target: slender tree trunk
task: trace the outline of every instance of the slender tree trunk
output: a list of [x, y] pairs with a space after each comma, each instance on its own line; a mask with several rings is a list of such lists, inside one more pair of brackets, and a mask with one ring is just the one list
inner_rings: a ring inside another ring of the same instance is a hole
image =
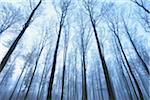
[[136, 4], [146, 12], [149, 14], [150, 14], [150, 11], [144, 6], [143, 1], [144, 0], [141, 0], [142, 3], [141, 4], [136, 0], [130, 0]]
[[63, 70], [62, 81], [62, 89], [61, 96], [61, 100], [63, 100], [64, 88], [65, 76], [66, 67], [66, 63], [67, 53], [68, 43], [65, 43], [64, 58], [63, 66]]
[[87, 93], [87, 89], [86, 78], [87, 80], [86, 75], [86, 69], [85, 58], [85, 54], [83, 50], [82, 59], [82, 74], [83, 72], [82, 77], [83, 77], [82, 80], [82, 89], [83, 87], [82, 92], [82, 100], [88, 100]]
[[62, 27], [63, 26], [62, 21], [63, 21], [62, 18], [60, 24], [59, 28], [59, 32], [56, 44], [56, 48], [55, 48], [53, 60], [51, 74], [49, 84], [48, 90], [48, 94], [47, 99], [51, 99], [50, 100], [52, 99], [52, 86], [53, 84], [55, 71], [56, 67], [56, 63], [58, 50], [61, 33]]
[[130, 72], [134, 80], [139, 93], [140, 99], [143, 100], [144, 100], [144, 98], [142, 92], [138, 83], [134, 75], [130, 65], [128, 61], [124, 51], [120, 40], [118, 36], [115, 34], [116, 37], [118, 41], [119, 45], [124, 57]]
[[96, 34], [98, 34], [96, 29], [95, 24], [93, 21], [91, 14], [90, 17], [92, 25], [94, 32], [94, 33], [96, 40], [99, 53], [100, 59], [102, 63], [102, 68], [103, 66], [104, 74], [106, 79], [107, 89], [108, 87], [109, 99], [111, 100], [115, 100], [115, 95], [112, 84], [108, 69], [105, 61], [104, 56], [102, 53], [101, 46], [100, 48], [100, 43], [98, 37], [98, 35]]
[[103, 93], [102, 85], [100, 77], [101, 76], [99, 71], [98, 68], [96, 72], [97, 74], [97, 78], [96, 76], [97, 84], [99, 83], [99, 88], [100, 90], [98, 92], [99, 99], [102, 100], [100, 99], [104, 100]]
[[29, 26], [33, 16], [35, 12], [40, 5], [42, 1], [43, 0], [40, 0], [36, 7], [34, 8], [29, 17], [27, 21], [24, 25], [22, 30], [11, 46], [6, 54], [3, 59], [0, 65], [0, 73], [2, 71], [6, 64], [11, 55], [15, 49], [19, 41], [28, 27]]
[[143, 65], [144, 66], [147, 73], [149, 74], [149, 70], [148, 67], [140, 55], [133, 41], [132, 40], [132, 39], [128, 30], [128, 28], [126, 24], [124, 19], [123, 18], [123, 22], [125, 29], [126, 32], [133, 47], [137, 55], [141, 61]]
[[18, 94], [16, 96], [16, 100], [17, 100], [22, 97], [24, 97], [24, 94], [23, 93], [25, 92], [25, 88], [27, 88], [27, 85], [25, 85], [24, 89], [23, 86], [25, 82], [26, 77], [28, 73], [31, 69], [31, 62], [28, 62], [30, 63], [26, 66], [28, 66], [25, 71], [25, 74], [23, 78], [20, 86], [18, 90]]
[[47, 72], [47, 65], [49, 65], [49, 62], [48, 61], [50, 60], [51, 54], [50, 56], [51, 50], [51, 46], [48, 50], [48, 51], [47, 55], [45, 59], [44, 68], [42, 72], [42, 77], [39, 85], [39, 89], [37, 90], [39, 90], [38, 95], [38, 100], [41, 99], [42, 99], [41, 96], [44, 82], [42, 81], [45, 81]]
[[65, 20], [66, 14], [67, 16], [67, 11], [71, 1], [62, 1], [63, 4], [61, 8], [62, 11], [61, 14], [62, 12], [59, 26], [59, 30], [57, 40], [55, 49], [53, 59], [52, 67], [50, 79], [49, 83], [48, 92], [47, 99], [51, 99], [50, 100], [52, 99], [52, 89], [54, 78], [55, 71], [56, 67], [57, 56], [59, 44], [61, 35], [62, 28]]
[[[124, 80], [122, 81], [126, 83], [124, 83], [127, 88], [127, 90], [130, 100], [134, 99], [133, 98], [131, 94], [131, 92], [126, 78], [123, 70], [123, 66], [124, 66], [126, 70], [130, 80], [132, 86], [134, 90], [134, 92], [137, 98], [136, 90], [135, 92], [135, 90], [131, 79], [125, 64], [123, 60], [123, 58], [121, 54], [120, 50], [117, 43], [116, 39], [114, 39], [115, 44], [116, 46], [116, 50], [114, 46], [115, 54], [116, 58], [119, 65], [121, 69], [121, 79]], [[123, 64], [123, 65], [119, 63], [119, 58]], [[118, 50], [118, 54], [117, 52]]]
[[23, 75], [24, 70], [26, 69], [27, 65], [29, 62], [29, 60], [32, 60], [30, 59], [33, 55], [34, 50], [33, 52], [32, 50], [32, 52], [27, 59], [27, 60], [24, 65], [20, 75], [19, 76], [18, 80], [12, 93], [10, 97], [8, 98], [11, 99], [12, 98], [15, 91], [17, 87], [17, 85], [18, 85], [22, 75]]
[[63, 71], [62, 80], [62, 91], [61, 96], [61, 100], [63, 100], [64, 88], [65, 75], [65, 72], [66, 68], [64, 67], [66, 67], [64, 63], [63, 67]]
[[33, 82], [33, 79], [35, 75], [36, 70], [38, 65], [38, 61], [39, 61], [41, 55], [44, 48], [44, 47], [43, 45], [38, 55], [38, 58], [36, 60], [35, 66], [33, 71], [31, 79], [29, 83], [29, 84], [25, 97], [26, 100], [28, 95], [32, 82]]

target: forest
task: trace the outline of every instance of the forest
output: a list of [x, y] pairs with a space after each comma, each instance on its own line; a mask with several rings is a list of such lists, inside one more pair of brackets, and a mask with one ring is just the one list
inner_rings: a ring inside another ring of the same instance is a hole
[[150, 100], [150, 24], [150, 0], [0, 0], [0, 100]]

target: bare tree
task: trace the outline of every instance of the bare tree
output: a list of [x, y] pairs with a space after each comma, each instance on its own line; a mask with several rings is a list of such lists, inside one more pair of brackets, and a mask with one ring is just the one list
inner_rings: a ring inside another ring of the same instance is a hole
[[86, 71], [87, 67], [86, 69], [87, 65], [86, 67], [87, 64], [86, 59], [88, 44], [90, 40], [91, 34], [90, 35], [90, 30], [88, 30], [87, 23], [84, 22], [84, 18], [86, 17], [84, 17], [82, 12], [81, 12], [77, 15], [80, 16], [79, 19], [80, 20], [76, 22], [79, 22], [77, 23], [79, 28], [78, 27], [79, 32], [78, 33], [77, 40], [76, 40], [78, 44], [76, 45], [78, 45], [81, 57], [81, 64], [82, 80], [82, 100], [88, 100], [87, 85], [87, 77], [86, 73], [87, 75]]
[[98, 34], [96, 27], [96, 26], [97, 17], [99, 17], [99, 14], [98, 16], [94, 16], [95, 12], [94, 14], [94, 7], [97, 2], [96, 0], [92, 1], [94, 0], [88, 0], [86, 1], [84, 0], [84, 5], [86, 9], [88, 12], [92, 26], [96, 40], [97, 45], [100, 58], [101, 62], [102, 62], [102, 66], [104, 71], [105, 79], [106, 77], [106, 82], [108, 90], [109, 96], [110, 99], [115, 100], [115, 95], [112, 84], [110, 76], [108, 69], [108, 67], [105, 60], [104, 53], [102, 51], [102, 47], [101, 47], [99, 39]]
[[38, 99], [42, 99], [47, 97], [43, 96], [43, 93], [45, 89], [44, 88], [46, 83], [47, 77], [47, 72], [48, 74], [51, 67], [50, 64], [51, 66], [51, 60], [52, 54], [51, 56], [52, 49], [50, 45], [48, 46], [50, 46], [47, 53], [45, 60], [44, 67], [42, 74], [42, 75], [39, 87], [38, 95]]
[[70, 26], [68, 22], [66, 26], [64, 26], [64, 36], [65, 34], [64, 39], [64, 47], [63, 60], [64, 58], [63, 65], [63, 69], [62, 82], [62, 87], [61, 100], [63, 100], [64, 88], [65, 77], [66, 65], [66, 61], [68, 48], [69, 42], [69, 37], [70, 27], [68, 26]]
[[0, 35], [5, 31], [11, 27], [15, 24], [21, 21], [22, 20], [22, 16], [21, 11], [20, 9], [15, 7], [12, 5], [8, 3], [6, 4], [2, 4], [0, 7]]
[[[40, 42], [38, 49], [39, 49], [37, 52], [37, 57], [35, 63], [35, 65], [32, 72], [31, 78], [29, 84], [28, 89], [26, 93], [25, 98], [26, 99], [34, 98], [32, 94], [30, 94], [30, 90], [29, 92], [32, 82], [33, 82], [33, 77], [34, 79], [37, 68], [39, 60], [43, 52], [46, 45], [47, 41], [49, 38], [48, 39], [49, 34], [48, 36], [48, 32], [46, 29], [44, 33], [42, 30], [42, 34], [44, 34], [41, 39]], [[37, 98], [37, 97], [36, 96], [36, 98]]]
[[142, 58], [137, 49], [137, 48], [134, 43], [131, 37], [128, 26], [127, 25], [123, 16], [122, 14], [123, 27], [124, 26], [126, 34], [127, 34], [132, 45], [138, 57], [141, 61], [143, 65], [144, 66], [147, 73], [149, 74], [149, 70], [148, 67]]
[[[140, 18], [139, 21], [145, 30], [146, 32], [150, 32], [150, 9], [148, 8], [150, 4], [150, 2], [146, 0], [131, 0], [133, 3], [137, 5], [137, 8], [136, 9], [138, 9], [137, 12], [137, 14], [138, 14]], [[140, 9], [139, 9], [138, 8], [142, 8]]]
[[39, 90], [38, 93], [38, 99], [42, 99], [47, 97], [44, 97], [47, 95], [43, 95], [43, 92], [46, 90], [44, 89], [46, 85], [45, 85], [47, 81], [46, 81], [48, 76], [47, 73], [49, 73], [51, 67], [52, 61], [52, 57], [51, 53], [53, 49], [52, 50], [53, 36], [51, 33], [51, 29], [48, 28], [52, 28], [52, 23], [50, 23], [48, 27], [47, 25], [45, 31], [46, 31], [45, 40], [44, 38], [45, 42], [45, 48], [48, 48], [45, 59], [44, 64], [44, 68], [42, 72], [41, 78], [38, 89]]
[[[129, 98], [133, 98], [131, 99], [135, 98], [133, 96], [134, 93], [137, 97], [136, 91], [134, 87], [134, 84], [133, 84], [131, 76], [127, 68], [124, 60], [119, 46], [117, 41], [115, 37], [113, 37], [113, 43], [114, 47], [113, 45], [114, 51], [114, 56], [116, 57], [117, 63], [120, 68], [121, 73], [120, 77], [121, 75], [120, 79], [124, 81], [123, 82], [125, 85], [128, 92]], [[123, 71], [124, 67], [126, 69], [128, 77], [129, 77], [129, 80], [127, 80], [124, 70]], [[130, 85], [129, 87], [129, 83], [130, 81], [132, 88], [133, 86], [133, 91], [135, 92], [131, 92]]]
[[32, 53], [28, 53], [24, 59], [27, 59], [25, 62], [21, 72], [19, 76], [18, 80], [12, 93], [10, 97], [8, 98], [11, 99], [11, 98], [16, 99], [17, 97], [17, 95], [14, 95], [14, 94], [17, 89], [17, 84], [18, 86], [20, 79], [21, 81], [21, 76], [22, 78], [24, 71], [25, 73], [25, 70], [27, 67], [35, 51], [35, 47], [31, 52]]
[[[119, 36], [120, 31], [119, 28], [119, 20], [120, 16], [114, 13], [114, 12], [113, 10], [113, 15], [110, 15], [108, 19], [107, 20], [108, 23], [107, 24], [109, 29], [113, 34], [117, 40], [119, 46], [124, 58], [127, 65], [129, 69], [129, 73], [130, 73], [132, 78], [133, 78], [136, 85], [136, 87], [139, 93], [140, 99], [144, 99], [144, 97], [142, 91], [138, 82], [134, 74], [134, 71], [127, 58], [127, 56], [125, 52], [122, 44]], [[138, 98], [138, 95], [137, 96]]]
[[49, 99], [50, 98], [51, 100], [52, 96], [52, 86], [53, 84], [55, 71], [56, 65], [57, 56], [59, 45], [61, 35], [63, 24], [64, 26], [64, 23], [67, 13], [69, 7], [71, 2], [71, 0], [62, 0], [64, 1], [60, 1], [61, 6], [60, 4], [61, 14], [59, 26], [59, 30], [57, 40], [55, 49], [53, 59], [52, 67], [50, 79], [49, 83], [48, 92], [47, 99]]
[[13, 43], [4, 57], [0, 65], [0, 73], [2, 71], [8, 60], [15, 49], [19, 41], [28, 27], [30, 24], [33, 16], [35, 12], [38, 8], [40, 5], [42, 1], [43, 0], [40, 0], [37, 5], [33, 10], [30, 15], [28, 19], [24, 25], [23, 28]]
[[138, 0], [140, 1], [136, 0], [131, 0], [131, 1], [141, 8], [147, 13], [150, 14], [150, 10], [144, 5], [144, 0]]

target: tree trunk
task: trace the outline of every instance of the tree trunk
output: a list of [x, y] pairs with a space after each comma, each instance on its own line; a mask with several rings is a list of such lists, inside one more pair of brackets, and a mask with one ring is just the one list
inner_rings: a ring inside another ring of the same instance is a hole
[[137, 55], [141, 61], [143, 66], [144, 66], [147, 73], [149, 74], [149, 70], [148, 67], [140, 55], [133, 41], [132, 40], [132, 39], [128, 30], [128, 28], [126, 24], [124, 19], [123, 18], [123, 22], [125, 29], [126, 32], [133, 47]]
[[11, 55], [15, 49], [19, 41], [28, 27], [30, 24], [32, 18], [35, 12], [40, 5], [42, 1], [43, 0], [40, 0], [36, 7], [34, 8], [29, 17], [27, 21], [24, 25], [22, 30], [11, 46], [6, 54], [3, 59], [0, 65], [0, 73], [2, 71], [6, 64]]
[[82, 62], [83, 60], [82, 65], [82, 78], [83, 76], [82, 81], [82, 100], [88, 100], [87, 93], [87, 88], [86, 79], [87, 81], [86, 74], [86, 70], [85, 57], [84, 50], [82, 56]]
[[115, 35], [117, 39], [122, 52], [128, 67], [131, 74], [134, 80], [139, 93], [140, 99], [143, 100], [144, 100], [144, 98], [142, 92], [138, 83], [134, 75], [130, 65], [128, 61], [124, 51], [120, 40], [118, 36], [115, 34]]
[[109, 99], [111, 100], [115, 100], [115, 95], [112, 84], [108, 69], [105, 61], [104, 56], [102, 53], [101, 46], [100, 48], [100, 43], [98, 38], [97, 31], [95, 25], [95, 23], [93, 21], [91, 15], [90, 17], [91, 21], [94, 32], [94, 33], [96, 40], [99, 53], [100, 59], [102, 63], [102, 65], [104, 72], [105, 77], [108, 90], [109, 95]]
[[[25, 100], [26, 99], [29, 97], [26, 97], [30, 94], [28, 94], [32, 83], [33, 81], [33, 79], [35, 75], [36, 70], [38, 65], [38, 61], [39, 61], [41, 55], [44, 48], [44, 47], [43, 45], [40, 51], [36, 60], [35, 66], [33, 71], [31, 79], [29, 84], [28, 89], [25, 96]], [[29, 99], [30, 98], [31, 98], [30, 96]]]
[[51, 99], [50, 100], [52, 99], [52, 87], [54, 79], [54, 77], [56, 66], [57, 56], [59, 44], [61, 34], [62, 28], [64, 21], [65, 16], [64, 15], [62, 11], [61, 21], [60, 22], [59, 31], [57, 39], [56, 46], [54, 53], [52, 67], [52, 69], [50, 78], [48, 90], [48, 94], [47, 99]]

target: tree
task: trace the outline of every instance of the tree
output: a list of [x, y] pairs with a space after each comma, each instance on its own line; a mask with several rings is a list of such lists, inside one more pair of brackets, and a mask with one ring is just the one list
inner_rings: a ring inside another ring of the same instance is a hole
[[[42, 32], [43, 35], [40, 41], [40, 42], [37, 53], [36, 57], [35, 66], [34, 65], [32, 73], [28, 88], [26, 93], [25, 98], [26, 99], [34, 98], [35, 97], [30, 93], [30, 91], [31, 85], [33, 81], [33, 79], [35, 76], [35, 75], [37, 68], [39, 60], [43, 52], [46, 45], [48, 38], [49, 40], [48, 35], [49, 37], [47, 30], [44, 32], [46, 33]], [[36, 99], [38, 97], [36, 96], [35, 96]]]
[[40, 47], [36, 45], [35, 44], [32, 50], [32, 54], [29, 59], [29, 62], [25, 63], [27, 64], [23, 66], [26, 68], [23, 68], [22, 73], [21, 79], [20, 80], [21, 82], [19, 87], [17, 87], [17, 96], [16, 94], [13, 98], [17, 99], [24, 98], [25, 100], [27, 93], [28, 90], [29, 92], [29, 88], [31, 84], [31, 82], [33, 78], [32, 79], [34, 72], [35, 68], [36, 70], [36, 65], [38, 57], [38, 56], [36, 58], [36, 54], [37, 56], [39, 54], [40, 50]]
[[22, 17], [22, 15], [20, 9], [15, 7], [12, 5], [8, 3], [9, 4], [2, 4], [0, 7], [0, 35], [5, 31], [11, 27], [15, 24], [21, 21]]
[[[133, 94], [135, 94], [137, 96], [136, 92], [134, 88], [134, 86], [132, 80], [130, 76], [130, 74], [127, 68], [122, 55], [120, 48], [117, 41], [115, 37], [113, 37], [113, 46], [114, 52], [113, 50], [114, 54], [115, 58], [116, 57], [117, 64], [120, 68], [121, 74], [121, 76], [119, 72], [120, 80], [122, 80], [121, 83], [123, 80], [124, 85], [125, 84], [127, 91], [127, 92], [129, 96], [129, 98], [133, 98], [132, 99], [134, 98]], [[128, 81], [124, 71], [124, 67], [126, 71], [129, 78], [129, 79]], [[135, 92], [131, 92], [130, 85], [129, 87], [129, 83], [130, 81], [132, 88], [133, 86], [133, 91]], [[121, 85], [123, 88], [122, 84]]]
[[131, 0], [131, 1], [141, 8], [147, 13], [150, 14], [150, 9], [149, 11], [147, 7], [146, 9], [146, 6], [144, 4], [144, 0], [139, 0], [141, 1], [135, 0]]
[[53, 34], [51, 34], [51, 28], [53, 28], [52, 25], [54, 23], [50, 23], [48, 27], [47, 25], [45, 30], [46, 32], [45, 39], [43, 39], [45, 42], [45, 47], [47, 50], [46, 56], [44, 60], [45, 60], [44, 63], [44, 68], [42, 72], [41, 78], [38, 89], [38, 99], [46, 99], [45, 95], [44, 97], [43, 94], [44, 90], [45, 91], [44, 87], [45, 88], [47, 81], [47, 80], [48, 75], [46, 74], [50, 72], [50, 70], [52, 63], [52, 57], [51, 52], [53, 51], [52, 46], [54, 38], [53, 40]]
[[[109, 18], [107, 20], [108, 23], [107, 24], [109, 29], [113, 34], [117, 40], [119, 46], [124, 58], [127, 65], [129, 69], [129, 73], [130, 73], [132, 78], [133, 78], [136, 85], [137, 89], [139, 93], [140, 99], [144, 99], [144, 97], [142, 91], [138, 82], [133, 72], [134, 72], [132, 67], [129, 62], [127, 58], [127, 56], [124, 51], [124, 49], [119, 36], [120, 31], [119, 30], [119, 20], [120, 16], [118, 14], [114, 13], [114, 12], [113, 10], [113, 15], [109, 14], [112, 16], [109, 16]], [[138, 98], [138, 95], [137, 96]]]
[[66, 26], [64, 26], [64, 47], [63, 60], [64, 58], [63, 64], [63, 68], [62, 81], [62, 87], [61, 100], [63, 100], [64, 88], [65, 77], [66, 65], [66, 61], [68, 48], [69, 42], [69, 33], [70, 31], [69, 30], [70, 26], [69, 28], [69, 24], [68, 22]]
[[150, 4], [150, 3], [148, 0], [147, 2], [143, 0], [131, 0], [136, 6], [137, 4], [137, 8], [135, 9], [139, 8], [141, 8], [137, 10], [137, 14], [138, 14], [140, 18], [139, 21], [141, 25], [142, 25], [146, 32], [150, 32], [150, 11], [148, 7]]
[[48, 92], [47, 99], [50, 99], [51, 100], [52, 96], [52, 86], [53, 84], [55, 71], [56, 65], [57, 56], [59, 44], [62, 30], [62, 28], [64, 24], [64, 23], [67, 13], [69, 7], [71, 2], [71, 0], [62, 0], [64, 1], [60, 1], [61, 6], [60, 4], [61, 7], [60, 10], [61, 8], [61, 15], [60, 19], [59, 28], [57, 40], [56, 45], [54, 52], [53, 60], [51, 74], [49, 83]]
[[9, 99], [13, 98], [16, 99], [17, 97], [17, 95], [14, 95], [14, 94], [17, 89], [17, 84], [18, 86], [20, 79], [21, 81], [21, 76], [22, 78], [24, 71], [25, 73], [25, 70], [29, 64], [30, 63], [32, 63], [29, 61], [33, 60], [30, 58], [32, 58], [35, 51], [35, 47], [31, 52], [32, 53], [28, 53], [25, 58], [26, 59], [27, 59], [25, 62], [19, 77], [13, 91], [10, 97], [9, 98]]
[[23, 28], [13, 43], [6, 54], [1, 62], [0, 67], [0, 73], [2, 71], [8, 60], [15, 49], [19, 41], [25, 32], [26, 30], [29, 26], [31, 22], [33, 16], [35, 12], [38, 8], [40, 5], [42, 1], [43, 0], [40, 0], [37, 5], [33, 10], [30, 15], [28, 19], [24, 25]]
[[87, 23], [84, 22], [84, 18], [85, 18], [83, 14], [83, 12], [81, 12], [76, 16], [80, 16], [77, 24], [79, 32], [78, 31], [78, 36], [75, 38], [77, 38], [76, 42], [79, 44], [77, 44], [80, 52], [81, 58], [81, 64], [82, 80], [82, 100], [88, 100], [87, 85], [87, 77], [86, 73], [87, 75], [86, 70], [87, 69], [86, 66], [87, 68], [86, 64], [87, 66], [86, 60], [87, 50], [88, 52], [87, 48], [88, 50], [88, 44], [90, 40], [91, 34], [90, 35], [90, 30], [87, 29]]
[[90, 18], [90, 22], [91, 22], [94, 33], [96, 40], [97, 45], [100, 58], [104, 72], [105, 78], [106, 78], [106, 82], [108, 90], [109, 96], [110, 99], [115, 100], [115, 94], [114, 93], [112, 84], [108, 69], [108, 67], [106, 63], [104, 55], [102, 51], [102, 48], [101, 48], [98, 36], [98, 33], [96, 28], [96, 24], [97, 18], [99, 16], [95, 16], [94, 18], [94, 13], [93, 9], [96, 3], [97, 3], [96, 0], [92, 1], [93, 0], [87, 0], [89, 1], [84, 1], [85, 7], [88, 12]]
[[138, 57], [141, 61], [143, 66], [144, 66], [147, 73], [149, 74], [149, 70], [148, 67], [142, 58], [137, 49], [137, 48], [134, 43], [130, 35], [129, 29], [127, 25], [123, 16], [122, 17], [123, 25], [126, 33], [135, 51]]

